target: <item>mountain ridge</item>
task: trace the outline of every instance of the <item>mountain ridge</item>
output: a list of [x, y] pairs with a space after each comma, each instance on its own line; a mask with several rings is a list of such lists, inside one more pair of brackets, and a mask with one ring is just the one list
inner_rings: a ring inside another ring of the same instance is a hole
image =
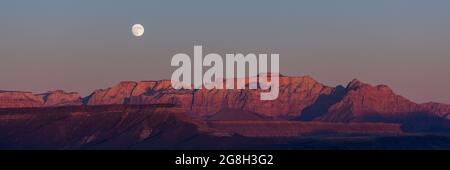
[[397, 94], [387, 85], [378, 85], [374, 86], [355, 79], [349, 82], [346, 87], [342, 86], [331, 87], [318, 82], [309, 76], [280, 76], [280, 91], [278, 99], [271, 101], [263, 101], [258, 98], [262, 90], [237, 89], [233, 90], [217, 89], [186, 89], [176, 90], [172, 88], [170, 80], [150, 81], [123, 81], [109, 88], [96, 90], [86, 97], [81, 97], [77, 92], [51, 91], [41, 94], [34, 94], [30, 92], [22, 92], [0, 91], [0, 108], [46, 107], [76, 105], [101, 105], [124, 104], [136, 105], [147, 104], [158, 104], [165, 103], [178, 105], [184, 108], [188, 114], [201, 117], [207, 117], [228, 109], [255, 113], [265, 117], [284, 117], [288, 119], [313, 120], [338, 122], [363, 121], [368, 117], [375, 115], [381, 117], [400, 116], [411, 113], [422, 113], [440, 117], [450, 119], [450, 105], [432, 102], [420, 104], [411, 101]]

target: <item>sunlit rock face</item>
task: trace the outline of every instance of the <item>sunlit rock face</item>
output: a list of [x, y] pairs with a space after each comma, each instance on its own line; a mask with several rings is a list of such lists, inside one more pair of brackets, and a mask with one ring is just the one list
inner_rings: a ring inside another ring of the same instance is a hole
[[267, 116], [297, 116], [301, 114], [302, 110], [315, 102], [320, 95], [329, 95], [333, 90], [333, 88], [325, 86], [317, 82], [310, 77], [307, 76], [303, 77], [280, 77], [280, 92], [279, 96], [276, 100], [268, 101], [259, 100], [262, 90], [245, 89], [239, 90], [214, 89], [210, 90], [205, 89], [191, 90], [176, 90], [171, 87], [170, 81], [166, 80], [158, 81], [128, 82], [123, 82], [111, 88], [101, 90], [97, 90], [89, 97], [88, 105], [117, 104], [146, 104], [167, 103], [180, 105], [185, 108], [188, 112], [195, 115], [202, 116], [214, 114], [224, 109], [238, 109], [258, 113]]
[[56, 90], [58, 91], [51, 91], [43, 94], [37, 95], [43, 98], [45, 102], [44, 105], [45, 106], [65, 106], [78, 105], [82, 105], [82, 99], [79, 93], [73, 92], [67, 92], [60, 90]]
[[78, 93], [72, 92], [68, 93], [60, 90], [56, 91], [51, 91], [46, 93], [40, 94], [34, 94], [30, 92], [8, 92], [6, 91], [0, 92], [0, 108], [15, 108], [36, 107], [52, 107], [59, 106], [78, 105], [82, 105], [81, 97]]
[[403, 97], [396, 94], [387, 86], [383, 85], [373, 86], [359, 81], [355, 79], [349, 83], [346, 89], [346, 93], [340, 101], [330, 107], [327, 114], [319, 118], [320, 120], [333, 121], [350, 121], [364, 119], [370, 116], [387, 116], [387, 117], [400, 115], [420, 111], [419, 105], [408, 100]]
[[122, 82], [119, 83], [119, 84], [107, 89], [95, 90], [89, 97], [89, 99], [87, 103], [89, 105], [101, 105], [118, 104], [122, 104], [126, 102], [128, 100], [137, 84], [136, 82], [126, 81]]
[[0, 108], [7, 108], [28, 107], [39, 107], [43, 106], [44, 102], [43, 98], [37, 96], [30, 92], [26, 92], [8, 91], [0, 91]]
[[412, 113], [421, 113], [434, 115], [440, 117], [449, 118], [450, 106], [445, 104], [433, 103], [417, 104], [395, 93], [386, 85], [373, 86], [355, 79], [346, 86], [329, 87], [318, 82], [309, 76], [295, 77], [289, 77], [280, 75], [279, 80], [280, 85], [278, 98], [274, 100], [260, 100], [260, 96], [263, 90], [259, 89], [248, 89], [251, 83], [248, 79], [237, 79], [237, 81], [244, 81], [247, 88], [230, 90], [224, 89], [186, 89], [176, 90], [172, 88], [170, 80], [150, 81], [135, 82], [131, 81], [124, 81], [109, 88], [96, 90], [87, 97], [83, 98], [77, 93], [70, 93], [62, 91], [53, 91], [36, 95], [29, 92], [18, 92], [0, 91], [0, 108], [29, 107], [46, 107], [76, 105], [101, 105], [124, 104], [138, 105], [153, 104], [172, 104], [180, 106], [190, 115], [202, 117], [208, 117], [227, 110], [244, 111], [266, 117], [274, 117], [286, 119], [297, 119], [307, 121], [311, 120], [344, 122], [353, 121], [372, 121], [376, 118], [402, 116]]

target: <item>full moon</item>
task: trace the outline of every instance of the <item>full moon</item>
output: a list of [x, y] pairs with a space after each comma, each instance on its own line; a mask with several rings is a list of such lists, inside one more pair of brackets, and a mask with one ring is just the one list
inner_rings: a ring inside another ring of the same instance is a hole
[[139, 24], [134, 24], [132, 27], [131, 32], [132, 30], [132, 34], [136, 37], [139, 37], [143, 35], [144, 33], [144, 29], [143, 25]]

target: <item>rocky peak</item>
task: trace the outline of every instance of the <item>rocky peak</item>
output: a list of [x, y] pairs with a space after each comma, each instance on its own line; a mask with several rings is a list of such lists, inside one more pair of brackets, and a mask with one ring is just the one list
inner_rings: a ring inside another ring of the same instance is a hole
[[354, 90], [367, 86], [371, 86], [357, 79], [353, 79], [352, 81], [348, 83], [347, 88], [349, 90]]
[[132, 93], [132, 96], [138, 96], [143, 94], [152, 89], [156, 86], [158, 82], [156, 81], [140, 81], [142, 82], [138, 82], [135, 88]]
[[127, 102], [137, 84], [136, 82], [130, 81], [123, 81], [118, 84], [110, 88], [98, 90], [94, 91], [90, 96], [87, 103], [89, 105], [102, 105], [119, 104], [123, 104]]
[[42, 97], [44, 101], [44, 106], [58, 106], [77, 105], [81, 105], [82, 103], [80, 94], [75, 92], [66, 92], [62, 90], [58, 90], [54, 91], [50, 91], [46, 93], [40, 94], [38, 96]]
[[381, 94], [388, 95], [395, 95], [393, 91], [389, 86], [385, 85], [381, 85], [373, 86], [367, 83], [365, 83], [357, 79], [354, 79], [350, 82], [349, 82], [346, 88], [348, 92], [354, 91], [362, 94], [376, 94], [383, 95]]
[[412, 102], [401, 96], [394, 93], [388, 86], [384, 85], [372, 86], [355, 79], [348, 84], [346, 89], [347, 91], [342, 100], [337, 103], [330, 108], [327, 115], [321, 118], [322, 119], [332, 121], [351, 121], [357, 119], [363, 119], [368, 116], [374, 115], [385, 116], [393, 116], [418, 111], [418, 105]]

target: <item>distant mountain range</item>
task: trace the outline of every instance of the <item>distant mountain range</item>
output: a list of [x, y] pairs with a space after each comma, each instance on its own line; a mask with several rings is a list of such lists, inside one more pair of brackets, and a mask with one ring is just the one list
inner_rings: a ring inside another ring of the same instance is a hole
[[116, 149], [283, 149], [335, 149], [366, 149], [439, 148], [450, 149], [450, 105], [435, 103], [418, 104], [394, 93], [388, 86], [383, 85], [373, 86], [353, 79], [347, 86], [329, 87], [317, 82], [309, 76], [297, 77], [280, 76], [280, 93], [278, 99], [271, 101], [260, 101], [260, 90], [205, 90], [174, 90], [168, 80], [135, 82], [127, 81], [106, 89], [95, 90], [90, 96], [82, 97], [77, 93], [70, 93], [62, 91], [52, 91], [41, 94], [34, 94], [30, 92], [0, 91], [0, 149]]
[[113, 87], [97, 90], [87, 97], [82, 97], [77, 93], [70, 93], [62, 91], [52, 91], [41, 94], [34, 94], [29, 92], [9, 91], [0, 91], [0, 108], [49, 107], [61, 106], [96, 105], [128, 104], [133, 105], [156, 104], [172, 104], [181, 106], [190, 115], [197, 117], [211, 117], [231, 110], [266, 118], [272, 119], [338, 122], [357, 122], [389, 120], [412, 115], [422, 114], [446, 119], [450, 119], [450, 105], [434, 103], [417, 104], [395, 93], [386, 85], [373, 86], [354, 79], [346, 86], [329, 87], [318, 82], [309, 76], [297, 77], [280, 76], [280, 93], [278, 99], [271, 101], [262, 101], [259, 97], [261, 90], [229, 90], [219, 89], [208, 90], [204, 89], [196, 90], [176, 90], [172, 88], [169, 80], [132, 82], [128, 81], [121, 82]]

